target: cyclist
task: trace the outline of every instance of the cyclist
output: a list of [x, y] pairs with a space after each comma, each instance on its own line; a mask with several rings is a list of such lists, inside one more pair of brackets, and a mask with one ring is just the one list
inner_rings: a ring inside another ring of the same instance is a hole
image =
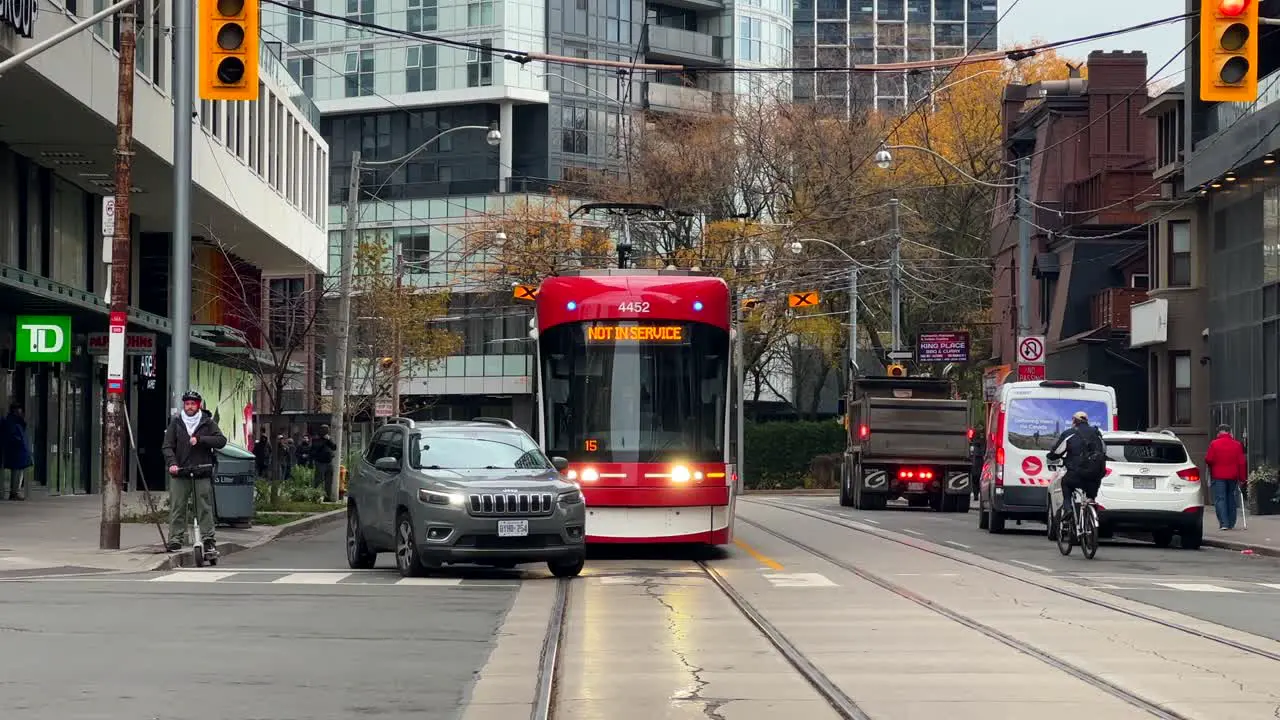
[[1073, 414], [1072, 427], [1062, 432], [1046, 456], [1051, 461], [1062, 459], [1065, 470], [1061, 483], [1063, 498], [1062, 512], [1071, 518], [1074, 511], [1074, 489], [1082, 489], [1090, 500], [1096, 500], [1105, 471], [1105, 456], [1103, 439], [1099, 430], [1090, 424], [1086, 412], [1080, 411]]

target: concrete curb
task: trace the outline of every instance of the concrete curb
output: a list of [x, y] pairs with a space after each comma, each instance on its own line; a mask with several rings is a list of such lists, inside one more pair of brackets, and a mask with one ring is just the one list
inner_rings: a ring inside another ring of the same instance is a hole
[[[346, 507], [310, 516], [282, 525], [273, 527], [255, 540], [247, 544], [230, 542], [217, 544], [221, 558], [240, 552], [260, 547], [281, 538], [309, 530], [328, 523], [337, 521], [345, 517]], [[188, 550], [169, 554], [159, 558], [150, 566], [142, 568], [141, 571], [159, 571], [190, 567], [194, 566], [191, 552]]]
[[1205, 537], [1201, 543], [1205, 546], [1240, 552], [1247, 550], [1251, 550], [1255, 555], [1280, 558], [1280, 548], [1263, 545], [1257, 545], [1241, 542]]

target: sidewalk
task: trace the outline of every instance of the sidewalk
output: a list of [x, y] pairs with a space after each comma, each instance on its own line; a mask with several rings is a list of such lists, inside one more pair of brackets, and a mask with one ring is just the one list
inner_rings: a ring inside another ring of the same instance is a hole
[[1251, 550], [1256, 554], [1280, 557], [1280, 515], [1247, 516], [1248, 529], [1244, 528], [1243, 518], [1237, 520], [1236, 529], [1228, 531], [1221, 531], [1212, 506], [1206, 506], [1204, 516], [1204, 545], [1238, 551]]
[[[164, 554], [156, 524], [121, 523], [121, 550], [98, 550], [102, 495], [50, 496], [37, 487], [25, 501], [0, 500], [0, 577], [16, 573], [45, 574], [89, 569], [131, 571], [147, 571], [177, 567], [189, 559], [189, 553]], [[256, 526], [247, 529], [217, 528], [217, 539], [222, 552], [227, 553], [258, 546], [275, 539], [341, 517], [343, 510], [311, 516], [290, 524], [277, 526]], [[141, 493], [125, 493], [122, 513], [127, 515], [146, 507]], [[164, 493], [155, 493], [152, 497], [158, 507], [163, 501]], [[167, 537], [167, 523], [161, 523]]]

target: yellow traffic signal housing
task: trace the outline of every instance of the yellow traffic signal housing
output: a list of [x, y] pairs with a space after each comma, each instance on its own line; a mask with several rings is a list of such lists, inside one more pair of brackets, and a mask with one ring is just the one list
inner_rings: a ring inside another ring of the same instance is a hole
[[1211, 102], [1253, 102], [1257, 100], [1258, 86], [1258, 33], [1259, 23], [1258, 0], [1201, 0], [1200, 24], [1199, 95], [1201, 100]]
[[756, 307], [760, 303], [759, 299], [753, 298], [749, 298], [741, 300], [741, 308], [745, 310], [750, 310]]
[[258, 0], [198, 0], [199, 43], [197, 52], [199, 99], [206, 100], [255, 101], [259, 96], [260, 5]]
[[381, 357], [380, 360], [380, 366], [384, 369], [389, 369], [393, 367], [394, 363], [394, 358], [390, 357]]
[[892, 377], [903, 377], [907, 376], [907, 372], [905, 366], [895, 363], [889, 365], [887, 368], [887, 374]]

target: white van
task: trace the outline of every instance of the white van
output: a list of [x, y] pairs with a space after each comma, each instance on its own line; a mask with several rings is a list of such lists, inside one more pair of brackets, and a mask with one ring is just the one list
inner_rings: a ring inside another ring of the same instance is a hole
[[980, 481], [979, 504], [979, 528], [994, 533], [1003, 532], [1007, 520], [1045, 522], [1048, 510], [1048, 489], [1054, 475], [1047, 467], [1046, 455], [1062, 431], [1071, 427], [1073, 413], [1084, 411], [1092, 424], [1102, 430], [1119, 430], [1115, 390], [1110, 386], [1066, 380], [1005, 382], [987, 411], [987, 452]]

